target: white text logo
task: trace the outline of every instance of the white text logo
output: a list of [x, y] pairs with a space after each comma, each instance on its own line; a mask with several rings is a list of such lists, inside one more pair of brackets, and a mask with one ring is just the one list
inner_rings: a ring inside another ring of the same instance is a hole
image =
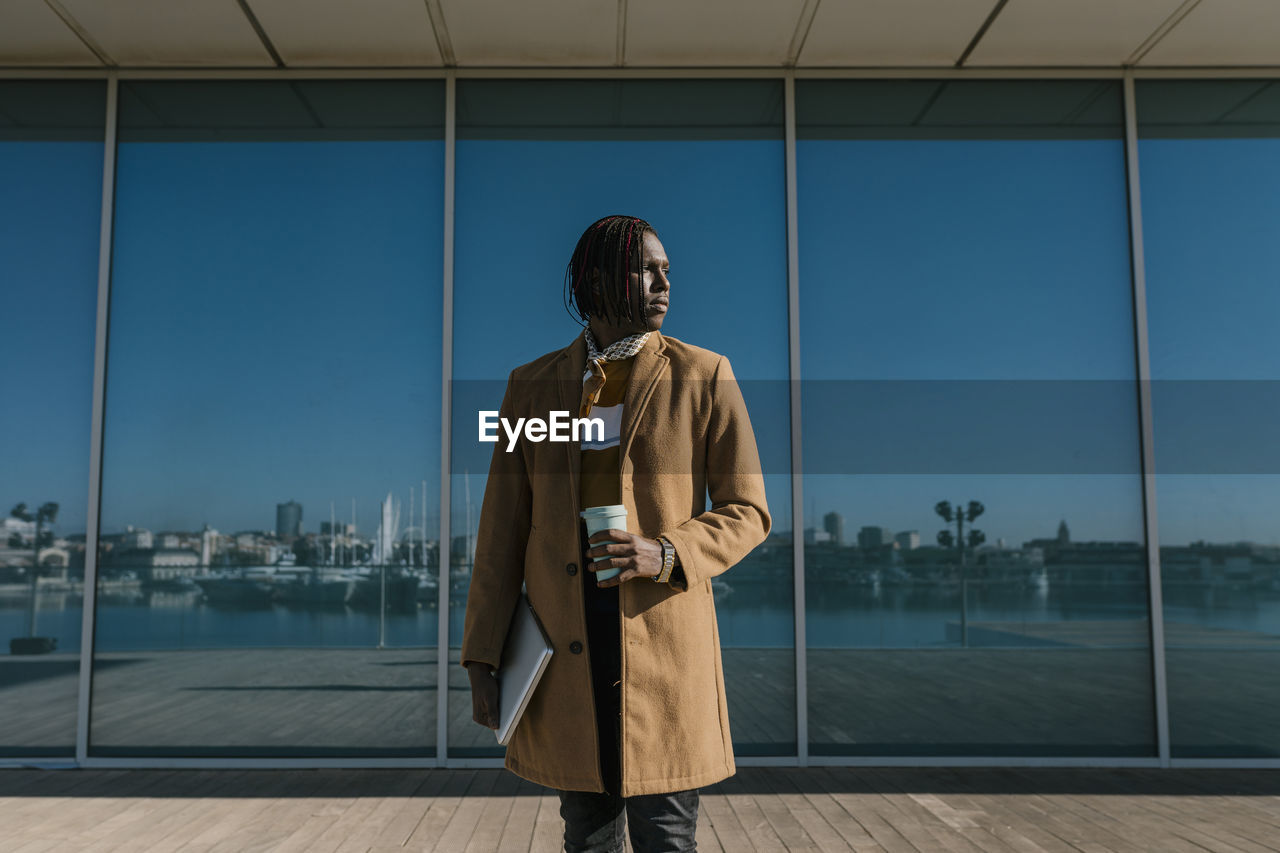
[[549, 421], [538, 418], [518, 418], [513, 425], [507, 418], [499, 418], [499, 411], [479, 410], [479, 441], [491, 443], [499, 441], [498, 426], [506, 434], [508, 441], [506, 453], [513, 450], [522, 432], [527, 440], [534, 442], [546, 440], [561, 442], [579, 442], [584, 428], [587, 441], [603, 441], [604, 421], [600, 417], [570, 419], [568, 410], [551, 410]]

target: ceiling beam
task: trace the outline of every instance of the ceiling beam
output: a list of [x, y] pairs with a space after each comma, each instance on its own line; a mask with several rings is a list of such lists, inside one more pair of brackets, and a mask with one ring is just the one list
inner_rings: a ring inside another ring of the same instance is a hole
[[236, 0], [241, 11], [257, 35], [264, 48], [271, 57], [277, 67], [285, 67], [285, 63], [262, 26], [257, 17], [248, 4], [248, 0]]
[[618, 0], [615, 65], [622, 68], [625, 64], [626, 32], [627, 8], [627, 0]]
[[1009, 0], [997, 0], [996, 4], [956, 62], [954, 67], [961, 68], [978, 45], [996, 19], [1007, 4]]
[[98, 44], [82, 25], [66, 10], [58, 0], [45, 0], [46, 4], [98, 59], [104, 66], [116, 67], [117, 63], [113, 60], [102, 46]]
[[439, 0], [424, 0], [442, 63], [446, 67], [457, 67], [457, 61], [451, 43], [451, 39], [448, 32], [442, 7]]
[[821, 0], [805, 0], [805, 4], [800, 11], [792, 38], [788, 47], [784, 62], [785, 67], [795, 67], [810, 30]]
[[1173, 11], [1124, 62], [1123, 66], [1134, 66], [1170, 32], [1199, 4], [1201, 0], [1186, 0], [1183, 4]]

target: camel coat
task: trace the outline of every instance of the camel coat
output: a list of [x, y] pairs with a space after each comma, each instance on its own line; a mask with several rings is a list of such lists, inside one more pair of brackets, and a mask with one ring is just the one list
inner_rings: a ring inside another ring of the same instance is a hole
[[[620, 494], [628, 512], [627, 531], [649, 538], [665, 535], [676, 548], [688, 585], [683, 588], [638, 577], [619, 586], [621, 658], [621, 795], [625, 797], [699, 788], [736, 773], [711, 579], [727, 571], [765, 539], [771, 526], [757, 447], [746, 408], [727, 357], [654, 331], [635, 358], [625, 394], [620, 444]], [[483, 500], [464, 624], [460, 664], [478, 660], [498, 669], [508, 626], [523, 585], [555, 651], [506, 750], [505, 767], [520, 777], [558, 790], [603, 791], [587, 630], [577, 516], [580, 444], [521, 439], [511, 452], [500, 428]], [[587, 351], [581, 334], [570, 344], [511, 371], [499, 417], [549, 417], [553, 409], [578, 414]]]

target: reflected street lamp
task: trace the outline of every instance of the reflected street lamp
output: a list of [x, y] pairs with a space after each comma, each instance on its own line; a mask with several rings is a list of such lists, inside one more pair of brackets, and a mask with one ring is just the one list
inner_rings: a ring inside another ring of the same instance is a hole
[[[966, 546], [966, 538], [964, 534], [964, 521], [972, 522], [986, 511], [984, 505], [980, 501], [970, 500], [966, 508], [953, 508], [949, 501], [940, 501], [934, 506], [935, 513], [949, 523], [954, 521], [956, 525], [956, 532], [954, 536], [948, 528], [937, 533], [937, 542], [945, 548], [956, 547], [959, 557], [961, 610], [960, 619], [961, 645], [967, 648], [967, 585], [965, 552]], [[967, 546], [972, 550], [985, 541], [985, 533], [971, 527], [967, 540]]]
[[967, 508], [953, 508], [950, 502], [944, 500], [935, 504], [934, 511], [947, 522], [955, 521], [956, 531], [954, 537], [950, 530], [944, 529], [937, 534], [937, 542], [948, 549], [954, 545], [957, 548], [961, 570], [966, 566], [965, 555], [966, 543], [970, 550], [985, 542], [985, 534], [978, 530], [971, 528], [967, 540], [964, 533], [964, 525], [966, 521], [970, 523], [985, 512], [985, 507], [981, 502], [974, 500], [969, 501]]

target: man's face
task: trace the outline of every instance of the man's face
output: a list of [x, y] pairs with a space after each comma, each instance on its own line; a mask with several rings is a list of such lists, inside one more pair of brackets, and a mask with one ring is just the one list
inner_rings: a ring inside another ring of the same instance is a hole
[[[642, 245], [642, 258], [641, 271], [630, 272], [630, 286], [632, 294], [642, 288], [644, 312], [640, 320], [614, 327], [604, 321], [603, 317], [592, 318], [593, 322], [607, 328], [614, 328], [625, 334], [643, 331], [654, 331], [660, 329], [668, 309], [670, 285], [667, 276], [669, 263], [661, 242], [652, 232], [645, 232]], [[595, 275], [599, 275], [599, 270], [592, 270]]]
[[645, 232], [642, 248], [642, 270], [638, 273], [631, 273], [631, 288], [641, 287], [643, 291], [644, 317], [644, 328], [648, 331], [654, 331], [660, 328], [669, 308], [670, 283], [667, 277], [669, 262], [662, 245], [656, 235], [651, 232]]
[[[612, 341], [639, 332], [655, 332], [662, 327], [662, 321], [667, 318], [668, 298], [671, 294], [671, 283], [667, 279], [667, 252], [653, 232], [645, 232], [644, 241], [640, 246], [640, 273], [631, 272], [631, 292], [643, 291], [644, 315], [638, 320], [624, 321], [619, 325], [610, 324], [601, 316], [591, 317], [591, 328], [597, 337]], [[599, 279], [600, 269], [594, 269], [590, 271]]]

